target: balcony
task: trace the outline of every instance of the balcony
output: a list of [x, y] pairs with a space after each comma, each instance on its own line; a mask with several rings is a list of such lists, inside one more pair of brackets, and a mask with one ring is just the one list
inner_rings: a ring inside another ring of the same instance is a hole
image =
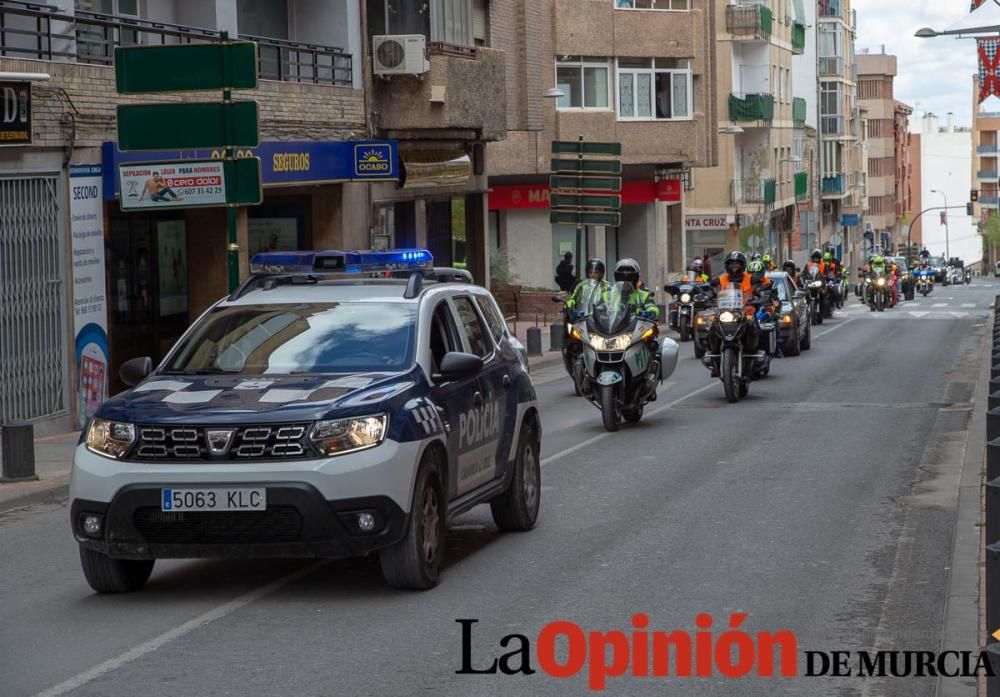
[[[10, 0], [2, 0], [0, 7], [0, 56], [44, 60], [67, 60], [81, 63], [112, 66], [115, 46], [189, 44], [221, 41], [221, 33], [215, 30], [86, 11], [77, 9], [73, 15], [61, 13], [56, 6]], [[265, 79], [329, 85], [352, 86], [353, 58], [341, 48], [242, 35], [239, 38], [258, 42], [260, 76]]]
[[441, 138], [464, 140], [497, 141], [506, 135], [506, 113], [505, 64], [503, 51], [485, 48], [469, 48], [458, 51], [462, 47], [438, 46], [432, 43], [429, 47], [429, 71], [422, 76], [394, 76], [392, 80], [375, 80], [372, 90], [372, 109], [380, 114], [380, 128], [391, 137], [408, 138], [408, 131], [438, 131]]
[[845, 195], [847, 192], [847, 182], [844, 174], [838, 174], [834, 176], [823, 177], [821, 181], [821, 191], [823, 195]]
[[807, 103], [805, 99], [795, 97], [797, 98], [793, 98], [793, 120], [796, 127], [804, 127], [807, 117]]
[[755, 40], [769, 40], [773, 27], [773, 12], [763, 4], [738, 4], [726, 6], [726, 28], [728, 32], [738, 37], [751, 37]]
[[820, 57], [818, 61], [818, 73], [820, 77], [841, 77], [844, 71], [844, 61], [843, 57], [837, 56], [830, 56], [826, 57]]
[[750, 178], [752, 179], [735, 180], [731, 182], [731, 205], [746, 204], [757, 204], [774, 205], [776, 198], [776, 181], [772, 179], [764, 179]]
[[799, 200], [809, 199], [809, 181], [807, 172], [798, 172], [794, 174], [794, 186], [795, 198]]
[[997, 144], [985, 144], [977, 146], [977, 154], [984, 155], [996, 155], [1000, 150]]
[[977, 179], [982, 180], [994, 180], [998, 179], [998, 172], [995, 170], [979, 170], [977, 173]]
[[741, 96], [732, 93], [729, 97], [729, 113], [731, 121], [749, 122], [756, 121], [769, 121], [773, 119], [774, 113], [774, 97], [769, 94], [749, 94]]
[[818, 0], [819, 17], [844, 18], [843, 11], [840, 0]]
[[796, 22], [792, 24], [791, 39], [793, 55], [804, 55], [806, 42], [806, 25]]
[[848, 135], [846, 120], [842, 115], [825, 115], [821, 117], [821, 135], [826, 136], [838, 137]]
[[997, 207], [1000, 203], [1000, 197], [997, 193], [991, 194], [983, 194], [981, 193], [979, 197], [978, 203], [982, 206]]

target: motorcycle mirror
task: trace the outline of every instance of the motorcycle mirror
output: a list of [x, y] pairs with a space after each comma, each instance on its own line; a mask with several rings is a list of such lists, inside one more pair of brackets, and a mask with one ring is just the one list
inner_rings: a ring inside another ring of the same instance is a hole
[[565, 301], [563, 297], [559, 295], [552, 295], [551, 298], [552, 301], [557, 303], [561, 303]]

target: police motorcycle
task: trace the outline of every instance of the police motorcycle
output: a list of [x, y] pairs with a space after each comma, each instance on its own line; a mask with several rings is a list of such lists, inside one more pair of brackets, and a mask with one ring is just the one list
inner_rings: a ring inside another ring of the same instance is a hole
[[891, 291], [887, 272], [883, 267], [882, 269], [872, 268], [868, 273], [865, 280], [866, 288], [865, 293], [870, 308], [874, 311], [883, 312], [885, 308], [889, 303], [891, 299]]
[[567, 305], [568, 297], [558, 294], [551, 296], [552, 301], [561, 304], [562, 324], [564, 332], [561, 351], [565, 370], [574, 383], [574, 391], [577, 396], [583, 396], [582, 385], [584, 376], [583, 353], [583, 346], [579, 337], [574, 331], [574, 323], [586, 317], [585, 309], [591, 304], [589, 299], [592, 294], [599, 291], [600, 285], [598, 280], [587, 278], [574, 290], [575, 306], [572, 310]]
[[926, 274], [920, 273], [919, 268], [916, 272], [916, 290], [925, 297], [933, 290], [933, 274], [930, 272]]
[[679, 350], [678, 344], [669, 338], [659, 338], [656, 320], [640, 317], [628, 300], [634, 289], [629, 282], [616, 282], [592, 294], [585, 308], [578, 310], [583, 316], [574, 324], [572, 332], [582, 345], [584, 372], [581, 388], [584, 396], [602, 411], [604, 426], [609, 431], [618, 431], [623, 420], [634, 423], [641, 420], [645, 404], [656, 399], [658, 386], [673, 374], [676, 367]]
[[808, 296], [809, 311], [812, 325], [821, 325], [826, 314], [824, 310], [827, 292], [826, 281], [816, 265], [811, 267], [807, 266], [801, 273], [804, 286]]
[[972, 281], [972, 271], [970, 267], [965, 267], [963, 277], [964, 282], [966, 285], [970, 285]]
[[[767, 289], [762, 290], [759, 297], [745, 302], [742, 290], [731, 283], [729, 288], [719, 289], [717, 305], [718, 314], [709, 331], [708, 340], [709, 351], [702, 362], [722, 381], [727, 401], [734, 404], [747, 395], [751, 381], [764, 377], [768, 374], [771, 360], [777, 351], [777, 333], [775, 323], [770, 314], [761, 312], [772, 305], [771, 291]], [[752, 344], [752, 336], [756, 333], [758, 337], [757, 347]]]
[[678, 284], [664, 286], [664, 290], [677, 299], [669, 306], [669, 326], [679, 333], [681, 343], [694, 339], [694, 325], [697, 314], [710, 306], [712, 292], [710, 284], [683, 282]]

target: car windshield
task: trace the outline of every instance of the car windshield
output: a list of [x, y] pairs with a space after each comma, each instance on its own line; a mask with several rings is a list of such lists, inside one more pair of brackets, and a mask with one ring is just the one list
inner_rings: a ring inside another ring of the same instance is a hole
[[777, 290], [778, 298], [783, 302], [788, 302], [789, 300], [786, 284], [783, 277], [777, 277], [771, 276], [772, 284]]
[[890, 262], [896, 264], [900, 272], [904, 273], [908, 271], [907, 265], [904, 259], [900, 257], [892, 258], [891, 257]]
[[166, 368], [166, 372], [176, 374], [232, 373], [260, 375], [314, 374], [404, 370], [414, 361], [415, 323], [415, 307], [398, 303], [304, 303], [300, 304], [233, 306], [217, 308], [201, 321], [179, 347]]
[[931, 257], [929, 260], [929, 264], [932, 266], [943, 266], [945, 265], [943, 257]]

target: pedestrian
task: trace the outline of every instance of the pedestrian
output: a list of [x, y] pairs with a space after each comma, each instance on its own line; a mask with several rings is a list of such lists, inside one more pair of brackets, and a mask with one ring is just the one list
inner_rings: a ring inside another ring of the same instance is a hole
[[712, 268], [710, 255], [706, 254], [703, 256], [704, 274], [710, 277], [712, 276]]
[[576, 272], [573, 263], [573, 254], [570, 252], [566, 252], [562, 260], [557, 266], [555, 280], [558, 287], [565, 292], [570, 292], [576, 286]]

